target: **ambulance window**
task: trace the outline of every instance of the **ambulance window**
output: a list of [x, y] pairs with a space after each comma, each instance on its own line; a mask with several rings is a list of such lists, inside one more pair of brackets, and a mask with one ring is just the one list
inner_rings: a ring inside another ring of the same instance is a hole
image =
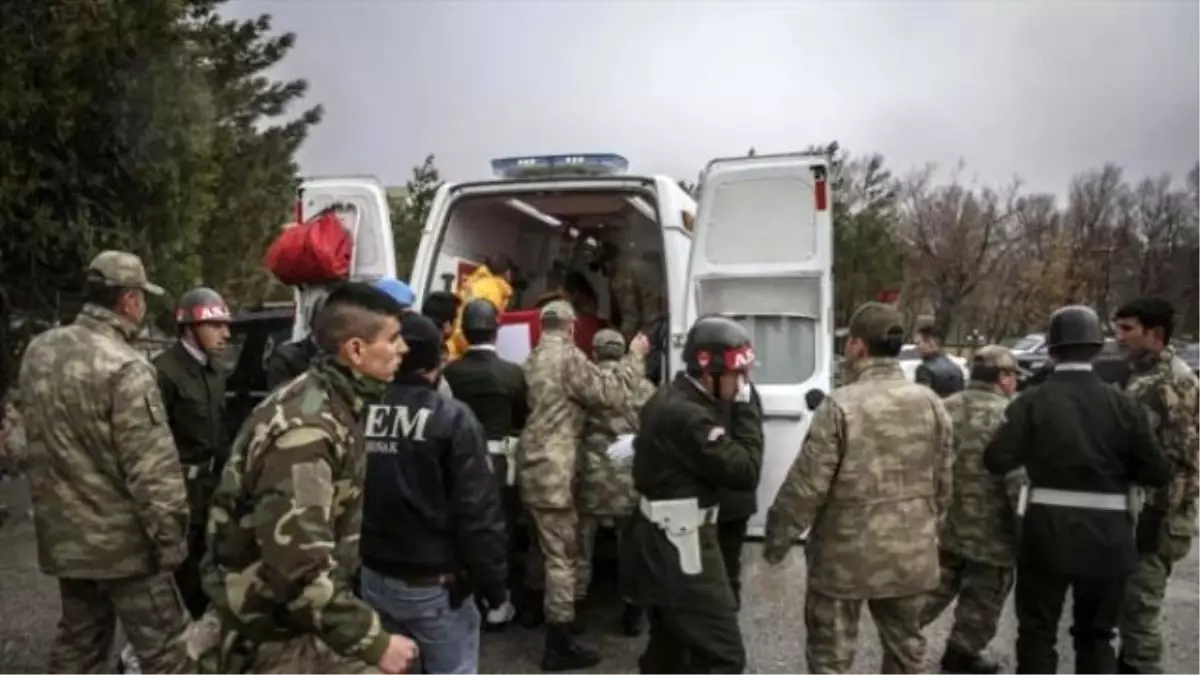
[[[799, 262], [811, 259], [816, 250], [816, 227], [811, 185], [807, 185], [791, 177], [739, 181], [719, 185], [713, 197], [711, 214], [704, 243], [706, 257], [714, 264], [737, 264]], [[746, 236], [751, 228], [754, 236]]]
[[755, 383], [766, 385], [779, 384], [796, 384], [808, 380], [815, 372], [817, 321], [809, 318], [788, 316], [737, 316], [733, 317], [743, 325], [751, 335], [758, 363], [750, 376]]
[[821, 310], [821, 281], [819, 277], [787, 276], [783, 277], [700, 279], [697, 291], [698, 308], [701, 314], [720, 313], [736, 319], [743, 324], [751, 335], [759, 363], [752, 379], [760, 384], [800, 384], [815, 373]]

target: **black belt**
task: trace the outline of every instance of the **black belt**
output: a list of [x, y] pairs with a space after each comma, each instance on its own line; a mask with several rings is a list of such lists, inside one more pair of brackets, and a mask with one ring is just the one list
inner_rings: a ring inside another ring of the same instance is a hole
[[440, 574], [440, 575], [416, 577], [395, 577], [407, 585], [415, 587], [423, 587], [423, 588], [448, 586], [455, 580], [455, 576], [451, 574]]

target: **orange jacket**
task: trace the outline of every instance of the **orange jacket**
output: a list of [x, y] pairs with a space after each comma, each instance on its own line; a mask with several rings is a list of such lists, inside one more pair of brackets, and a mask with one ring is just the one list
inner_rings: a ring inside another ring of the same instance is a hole
[[507, 309], [513, 293], [511, 285], [503, 277], [493, 274], [485, 265], [481, 265], [464, 281], [459, 290], [459, 298], [463, 301], [460, 305], [453, 333], [448, 343], [449, 359], [454, 360], [464, 353], [468, 345], [461, 327], [463, 312], [467, 303], [475, 299], [488, 299], [501, 313]]

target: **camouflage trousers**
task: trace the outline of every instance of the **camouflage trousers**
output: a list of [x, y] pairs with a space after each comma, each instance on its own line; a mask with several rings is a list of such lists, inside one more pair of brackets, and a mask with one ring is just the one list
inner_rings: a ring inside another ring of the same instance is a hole
[[969, 560], [943, 549], [940, 553], [940, 586], [929, 595], [921, 619], [922, 628], [935, 621], [956, 597], [955, 619], [947, 644], [947, 651], [955, 651], [964, 655], [975, 655], [980, 653], [994, 637], [1004, 605], [1014, 586], [1015, 572], [1013, 567], [998, 566]]
[[1189, 553], [1192, 538], [1185, 536], [1166, 535], [1158, 552], [1141, 554], [1137, 567], [1127, 583], [1119, 625], [1121, 649], [1120, 658], [1122, 664], [1129, 672], [1144, 673], [1162, 673], [1163, 642], [1161, 632], [1161, 610], [1168, 580], [1175, 565]]
[[111, 580], [59, 579], [62, 614], [50, 656], [49, 671], [57, 673], [106, 673], [112, 670], [109, 654], [113, 644], [118, 620], [144, 671], [150, 673], [191, 673], [195, 667], [187, 657], [181, 638], [186, 622], [185, 614], [171, 573], [161, 572], [145, 576]]
[[591, 581], [593, 572], [594, 546], [597, 532], [602, 523], [606, 520], [613, 521], [619, 552], [623, 536], [623, 531], [628, 523], [628, 517], [622, 517], [600, 516], [588, 514], [580, 514], [578, 520], [579, 557], [576, 563], [575, 590], [575, 602], [581, 602], [586, 598]]
[[926, 642], [921, 629], [921, 613], [926, 604], [927, 594], [869, 600], [836, 598], [823, 595], [810, 589], [806, 594], [805, 621], [807, 633], [806, 657], [809, 673], [847, 673], [852, 667], [856, 650], [862, 603], [866, 603], [875, 622], [883, 650], [881, 673], [922, 673], [925, 667]]
[[544, 586], [544, 612], [549, 623], [562, 624], [573, 622], [576, 581], [576, 567], [579, 557], [578, 515], [574, 509], [554, 509], [530, 508], [529, 513], [536, 533], [537, 545], [532, 548], [526, 571], [526, 587], [532, 589]]

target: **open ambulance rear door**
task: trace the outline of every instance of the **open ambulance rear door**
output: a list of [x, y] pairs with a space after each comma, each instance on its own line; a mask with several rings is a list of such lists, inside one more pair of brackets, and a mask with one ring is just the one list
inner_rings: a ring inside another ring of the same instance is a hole
[[[766, 514], [801, 447], [811, 420], [804, 394], [814, 388], [827, 392], [831, 387], [833, 354], [832, 231], [832, 204], [828, 178], [828, 156], [821, 154], [785, 154], [712, 160], [703, 174], [686, 281], [684, 331], [673, 336], [676, 348], [681, 347], [686, 330], [699, 316], [716, 313], [741, 321], [751, 335], [759, 362], [751, 376], [764, 404], [765, 445], [762, 475], [757, 492], [758, 512], [750, 521], [749, 535], [762, 536]], [[675, 369], [683, 367], [680, 359], [675, 359]]]
[[[299, 218], [306, 219], [328, 207], [339, 204], [348, 207], [340, 210], [343, 222], [349, 230], [353, 243], [350, 271], [350, 280], [369, 281], [382, 278], [396, 278], [396, 265], [391, 220], [386, 191], [376, 178], [368, 176], [311, 178], [303, 182], [297, 193]], [[307, 335], [313, 305], [326, 291], [321, 288], [297, 288], [295, 292], [297, 310], [292, 339], [299, 339]]]

